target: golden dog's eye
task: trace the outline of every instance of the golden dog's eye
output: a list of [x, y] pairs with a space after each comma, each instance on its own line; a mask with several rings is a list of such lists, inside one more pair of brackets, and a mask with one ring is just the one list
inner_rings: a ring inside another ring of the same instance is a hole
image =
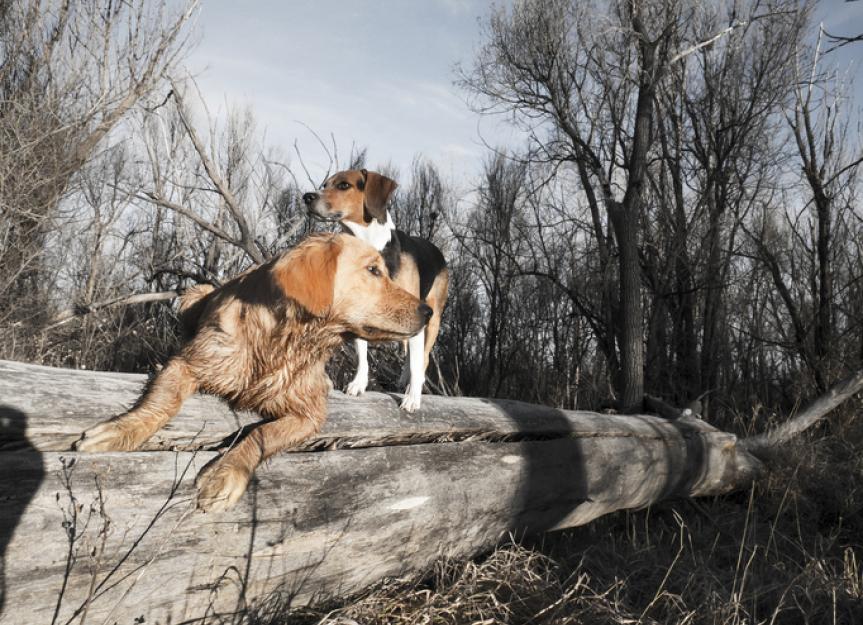
[[342, 190], [346, 190], [350, 188], [352, 186], [347, 182], [342, 181], [344, 182], [341, 182], [336, 185], [337, 189]]
[[382, 275], [381, 271], [380, 270], [377, 266], [373, 265], [367, 267], [368, 271], [374, 276], [377, 277], [381, 277]]

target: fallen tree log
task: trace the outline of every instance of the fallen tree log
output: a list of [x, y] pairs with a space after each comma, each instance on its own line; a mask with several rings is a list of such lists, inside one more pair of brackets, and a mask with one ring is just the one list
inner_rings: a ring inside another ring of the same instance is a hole
[[505, 400], [425, 397], [422, 410], [412, 416], [400, 411], [396, 397], [373, 392], [359, 399], [332, 392], [328, 422], [321, 433], [298, 450], [278, 456], [259, 469], [245, 497], [228, 513], [204, 514], [194, 510], [194, 478], [198, 470], [233, 440], [239, 430], [259, 418], [235, 412], [213, 397], [196, 396], [185, 403], [182, 412], [140, 452], [88, 454], [67, 451], [83, 429], [125, 410], [139, 395], [144, 376], [65, 370], [0, 361], [0, 582], [2, 622], [179, 623], [234, 613], [275, 590], [298, 604], [348, 594], [384, 577], [417, 571], [443, 556], [464, 557], [490, 548], [510, 532], [541, 531], [580, 525], [617, 509], [642, 507], [667, 498], [713, 495], [748, 486], [762, 466], [734, 437], [697, 419], [610, 415], [562, 410]]

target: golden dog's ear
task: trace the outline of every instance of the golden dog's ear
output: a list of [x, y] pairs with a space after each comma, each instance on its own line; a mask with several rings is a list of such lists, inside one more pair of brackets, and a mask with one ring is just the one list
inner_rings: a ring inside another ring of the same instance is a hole
[[319, 317], [326, 315], [332, 305], [334, 293], [334, 283], [338, 257], [341, 250], [341, 242], [329, 236], [321, 236], [307, 239], [274, 265], [273, 272], [275, 282], [285, 296], [293, 300], [312, 314]]
[[362, 169], [361, 172], [364, 177], [364, 219], [368, 222], [375, 218], [382, 223], [386, 222], [386, 204], [392, 194], [398, 185], [394, 180], [380, 174]]

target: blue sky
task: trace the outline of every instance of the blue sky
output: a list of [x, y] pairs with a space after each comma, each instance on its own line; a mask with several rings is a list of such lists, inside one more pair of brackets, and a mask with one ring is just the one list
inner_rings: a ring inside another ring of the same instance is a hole
[[390, 162], [406, 171], [414, 155], [420, 152], [440, 165], [444, 174], [458, 178], [467, 170], [476, 171], [486, 153], [479, 132], [493, 142], [506, 141], [510, 133], [492, 120], [482, 120], [467, 108], [463, 94], [453, 85], [455, 62], [471, 59], [479, 40], [479, 18], [487, 14], [493, 4], [483, 0], [435, 0], [421, 1], [371, 0], [299, 2], [260, 1], [245, 3], [211, 0], [204, 3], [199, 19], [200, 43], [188, 61], [210, 108], [216, 111], [228, 104], [249, 103], [267, 132], [268, 142], [293, 154], [293, 142], [297, 138], [308, 166], [326, 166], [326, 156], [300, 121], [328, 140], [331, 132], [336, 136], [341, 159], [346, 159], [352, 143], [367, 147], [370, 166]]
[[[458, 183], [478, 172], [487, 152], [483, 141], [496, 145], [517, 142], [516, 136], [499, 120], [479, 117], [468, 109], [463, 92], [453, 85], [455, 63], [469, 62], [481, 42], [479, 21], [487, 16], [495, 4], [486, 0], [337, 0], [295, 1], [259, 0], [241, 3], [227, 0], [206, 0], [199, 17], [200, 43], [188, 60], [211, 111], [223, 114], [226, 104], [252, 106], [270, 145], [279, 146], [296, 162], [292, 147], [296, 139], [314, 176], [321, 176], [328, 159], [302, 122], [328, 140], [331, 132], [335, 135], [343, 165], [352, 143], [367, 147], [370, 166], [391, 162], [405, 172], [415, 154], [421, 153], [437, 163], [444, 174]], [[816, 16], [833, 33], [851, 35], [863, 32], [863, 1], [822, 0]], [[845, 66], [863, 57], [863, 43], [844, 47], [838, 59]], [[863, 107], [863, 79], [854, 63], [856, 106]]]

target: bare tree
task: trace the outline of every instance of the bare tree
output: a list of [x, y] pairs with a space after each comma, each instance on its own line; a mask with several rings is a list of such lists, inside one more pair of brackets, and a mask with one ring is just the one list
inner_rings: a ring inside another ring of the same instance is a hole
[[[599, 261], [601, 302], [574, 292], [565, 276], [535, 268], [565, 290], [590, 322], [615, 379], [620, 407], [630, 411], [639, 408], [644, 388], [644, 346], [646, 338], [653, 385], [667, 384], [666, 343], [673, 342], [677, 370], [685, 373], [683, 395], [717, 387], [726, 333], [723, 297], [730, 280], [740, 224], [775, 173], [777, 113], [790, 91], [793, 50], [800, 37], [808, 11], [792, 3], [708, 5], [679, 1], [656, 3], [617, 1], [606, 8], [563, 1], [525, 2], [495, 13], [485, 28], [486, 42], [469, 71], [462, 71], [461, 84], [478, 97], [474, 108], [486, 113], [507, 112], [527, 131], [531, 144], [528, 161], [547, 168], [547, 182], [572, 170], [580, 188], [572, 213], [582, 201], [589, 209], [589, 224]], [[665, 323], [672, 316], [675, 334], [668, 336]], [[653, 223], [663, 223], [675, 236], [670, 238]], [[644, 285], [651, 295], [645, 308]]]
[[442, 230], [442, 226], [448, 219], [448, 213], [454, 199], [449, 195], [439, 172], [433, 163], [418, 156], [413, 159], [410, 175], [410, 185], [406, 188], [400, 188], [391, 206], [394, 220], [399, 228], [413, 235], [442, 243], [438, 238]]
[[[211, 116], [191, 79], [181, 82], [175, 80], [164, 107], [145, 113], [140, 120], [149, 168], [149, 180], [137, 194], [137, 199], [150, 203], [155, 211], [166, 210], [196, 232], [191, 242], [195, 250], [193, 266], [173, 267], [176, 274], [216, 283], [254, 263], [260, 263], [308, 231], [310, 226], [305, 210], [300, 203], [301, 187], [281, 156], [262, 145], [252, 111], [231, 109], [223, 122]], [[190, 102], [197, 97], [198, 108], [204, 112], [203, 125], [193, 118]], [[154, 271], [166, 271], [167, 267], [154, 267]]]
[[[856, 184], [863, 157], [863, 149], [849, 131], [851, 121], [840, 84], [841, 76], [835, 67], [827, 66], [822, 57], [823, 31], [819, 31], [818, 39], [809, 54], [800, 53], [796, 56], [794, 93], [785, 115], [793, 143], [795, 160], [802, 175], [802, 195], [807, 201], [790, 201], [783, 211], [785, 223], [765, 219], [759, 231], [749, 233], [758, 257], [768, 270], [791, 329], [783, 337], [805, 364], [817, 388], [826, 390], [832, 378], [842, 371], [835, 366], [842, 360], [838, 336], [860, 324], [856, 319], [845, 314], [840, 325], [837, 293], [847, 291], [860, 276], [859, 269], [848, 265], [843, 253], [852, 235], [849, 226], [856, 194]], [[841, 282], [836, 284], [837, 272]]]
[[13, 298], [38, 291], [40, 262], [45, 235], [53, 228], [58, 206], [74, 177], [106, 137], [119, 124], [138, 101], [152, 91], [177, 60], [187, 39], [184, 27], [196, 9], [196, 1], [171, 11], [166, 3], [107, 3], [97, 0], [71, 3], [67, 0], [59, 2], [5, 2], [0, 13], [0, 39], [5, 41], [0, 58], [0, 193], [3, 204], [3, 246], [0, 250], [0, 289]]
[[643, 393], [643, 321], [639, 243], [648, 155], [652, 142], [655, 93], [684, 20], [682, 3], [615, 2], [606, 10], [559, 0], [552, 2], [523, 2], [506, 11], [496, 12], [488, 24], [487, 40], [471, 71], [462, 73], [462, 84], [483, 98], [478, 110], [514, 112], [527, 128], [546, 128], [550, 134], [544, 138], [535, 137], [535, 160], [574, 165], [591, 208], [595, 231], [607, 263], [611, 257], [602, 232], [602, 212], [606, 214], [613, 228], [617, 254], [618, 295], [610, 300], [619, 356], [617, 375], [621, 407], [628, 412], [640, 409]]
[[482, 321], [483, 337], [479, 365], [480, 377], [485, 383], [480, 392], [489, 396], [498, 396], [505, 379], [512, 371], [514, 349], [517, 343], [510, 334], [516, 325], [513, 321], [517, 316], [513, 309], [517, 301], [516, 286], [517, 267], [516, 261], [526, 240], [518, 234], [522, 219], [525, 166], [515, 161], [509, 161], [502, 154], [491, 158], [485, 168], [485, 177], [478, 190], [478, 201], [476, 207], [465, 224], [457, 229], [460, 254], [467, 258], [482, 289], [482, 303], [486, 311]]

